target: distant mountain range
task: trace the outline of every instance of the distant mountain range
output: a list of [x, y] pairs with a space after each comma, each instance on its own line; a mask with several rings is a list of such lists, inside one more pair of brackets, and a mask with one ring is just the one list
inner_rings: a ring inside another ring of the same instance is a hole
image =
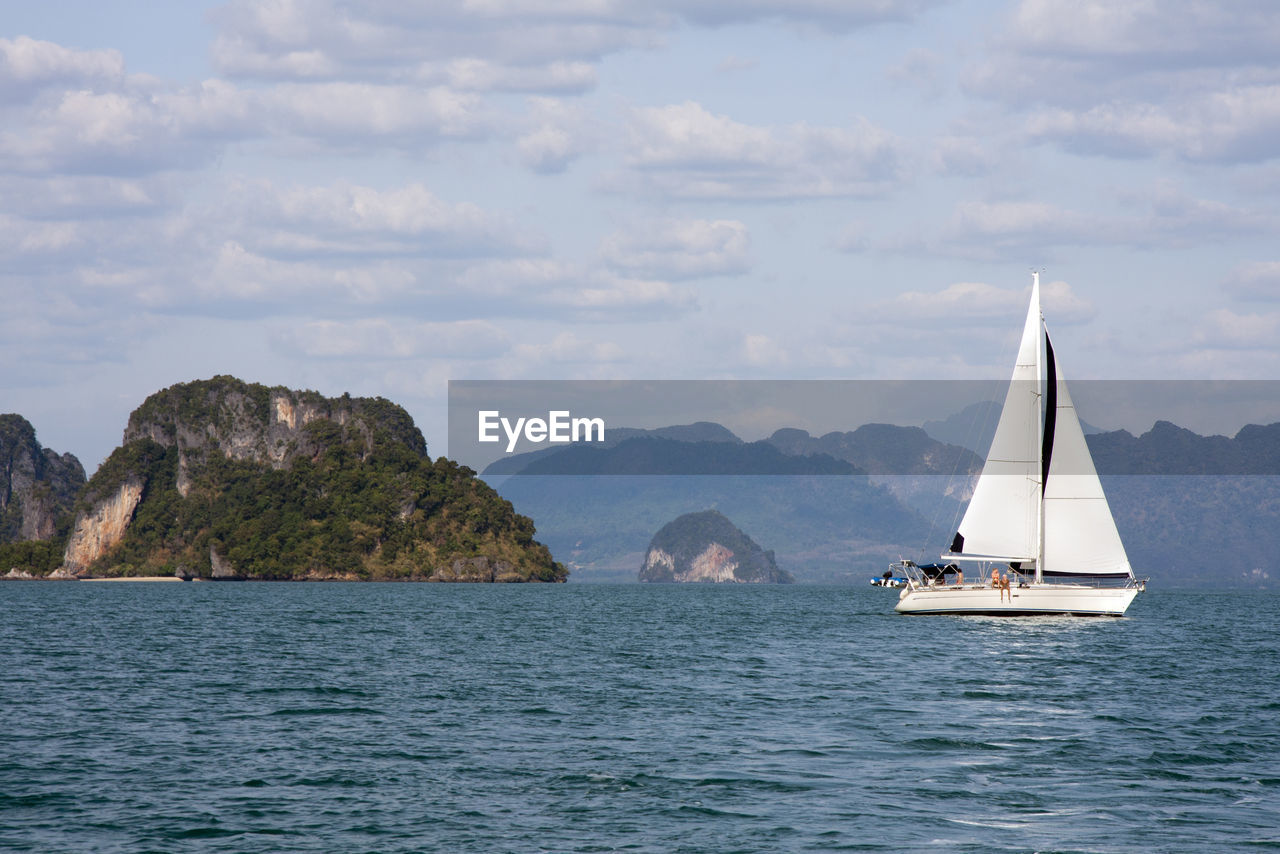
[[606, 442], [545, 449], [503, 458], [484, 468], [485, 477], [514, 474], [533, 475], [630, 474], [656, 475], [853, 474], [895, 474], [928, 475], [980, 472], [983, 459], [965, 448], [936, 441], [920, 428], [868, 423], [851, 432], [831, 432], [816, 438], [804, 430], [784, 427], [765, 440], [747, 443], [721, 425], [708, 422], [654, 429], [614, 428], [606, 432]]
[[[720, 425], [703, 423], [652, 431], [614, 431], [610, 448], [572, 447], [512, 457], [486, 469], [485, 475], [520, 512], [536, 520], [540, 536], [559, 558], [574, 564], [576, 580], [630, 578], [651, 534], [674, 516], [714, 506], [774, 546], [779, 565], [802, 581], [862, 580], [899, 556], [934, 558], [946, 547], [983, 460], [959, 443], [944, 442], [920, 428], [875, 424], [815, 437], [803, 430], [781, 429], [762, 442], [747, 443]], [[1245, 427], [1233, 437], [1202, 436], [1166, 422], [1137, 437], [1125, 431], [1095, 432], [1087, 437], [1135, 571], [1170, 586], [1278, 586], [1268, 562], [1280, 549], [1280, 456], [1280, 424]], [[504, 480], [493, 475], [523, 473]]]

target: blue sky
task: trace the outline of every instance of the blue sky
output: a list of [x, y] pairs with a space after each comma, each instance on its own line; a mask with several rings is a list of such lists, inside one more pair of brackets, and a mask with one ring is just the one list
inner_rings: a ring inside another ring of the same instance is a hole
[[221, 373], [332, 394], [382, 395], [407, 406], [437, 454], [443, 452], [448, 379], [992, 378], [1007, 375], [1025, 307], [1030, 267], [1044, 268], [1046, 312], [1068, 375], [1096, 379], [1269, 379], [1280, 376], [1280, 62], [1280, 15], [1269, 2], [837, 0], [442, 0], [428, 4], [287, 0], [263, 3], [0, 3], [0, 410], [26, 414], [47, 446], [79, 455], [91, 471], [119, 440], [128, 412], [159, 387]]

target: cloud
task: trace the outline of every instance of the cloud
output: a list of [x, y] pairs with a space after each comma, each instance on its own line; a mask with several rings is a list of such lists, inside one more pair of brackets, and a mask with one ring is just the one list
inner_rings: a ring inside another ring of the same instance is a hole
[[1280, 301], [1280, 260], [1279, 261], [1257, 262], [1236, 268], [1227, 280], [1225, 286], [1229, 293], [1239, 299], [1267, 301]]
[[840, 31], [911, 18], [940, 0], [663, 0], [651, 3], [631, 3], [608, 0], [444, 0], [418, 5], [384, 2], [353, 3], [340, 0], [278, 0], [269, 4], [237, 0], [211, 16], [218, 32], [211, 51], [215, 65], [224, 75], [269, 80], [330, 80], [338, 78], [388, 82], [438, 81], [475, 91], [581, 92], [595, 85], [594, 63], [621, 50], [656, 47], [683, 25], [716, 26], [769, 21]]
[[1280, 337], [1280, 312], [1240, 314], [1226, 309], [1217, 309], [1209, 313], [1192, 335], [1192, 343], [1199, 347], [1222, 350], [1274, 350], [1276, 342]]
[[[909, 325], [922, 321], [961, 320], [983, 324], [1006, 324], [1013, 318], [1024, 317], [1030, 296], [1030, 288], [1005, 289], [978, 282], [962, 282], [950, 285], [938, 292], [907, 291], [892, 299], [868, 307], [860, 322], [873, 323], [887, 322]], [[1096, 308], [1087, 300], [1075, 294], [1069, 284], [1062, 280], [1041, 284], [1042, 304], [1048, 317], [1056, 323], [1073, 323], [1087, 321], [1096, 315]]]
[[908, 237], [879, 241], [874, 248], [901, 253], [925, 253], [982, 260], [1044, 258], [1046, 252], [1055, 247], [1101, 246], [1125, 246], [1138, 249], [1175, 248], [1215, 245], [1223, 238], [1267, 233], [1276, 226], [1276, 217], [1272, 212], [1240, 208], [1217, 201], [1192, 197], [1164, 181], [1151, 187], [1117, 193], [1111, 212], [1102, 214], [1039, 201], [1012, 200], [958, 202], [945, 224], [933, 235], [919, 235], [914, 229]]
[[124, 78], [124, 62], [122, 54], [115, 50], [78, 50], [24, 36], [12, 39], [0, 38], [0, 101], [28, 101], [47, 88], [83, 88], [106, 84], [116, 84]]
[[539, 97], [529, 99], [528, 129], [517, 139], [517, 148], [522, 162], [533, 171], [548, 174], [563, 172], [571, 162], [595, 146], [595, 132], [583, 110], [559, 100]]
[[0, 175], [0, 197], [4, 198], [7, 212], [31, 219], [49, 220], [54, 219], [144, 216], [159, 213], [180, 203], [180, 190], [175, 181], [162, 177], [127, 178], [88, 175], [34, 176]]
[[891, 21], [908, 20], [925, 9], [938, 4], [937, 0], [679, 0], [669, 0], [665, 5], [690, 22], [715, 26], [766, 20], [819, 25], [840, 30], [856, 28]]
[[763, 334], [748, 334], [743, 336], [741, 347], [741, 357], [746, 364], [756, 367], [772, 368], [787, 364], [790, 360], [786, 350], [771, 337]]
[[172, 94], [130, 85], [118, 91], [67, 90], [51, 100], [10, 115], [9, 129], [0, 133], [0, 169], [7, 172], [118, 175], [143, 175], [176, 168], [193, 168], [208, 163], [218, 151], [218, 140], [251, 133], [243, 99], [226, 85], [214, 82]]
[[262, 126], [282, 135], [291, 135], [333, 143], [376, 140], [409, 148], [423, 147], [440, 139], [476, 137], [485, 129], [481, 103], [473, 96], [446, 88], [340, 82], [307, 84], [285, 83], [267, 90], [258, 96]]
[[1036, 256], [1049, 246], [1078, 245], [1109, 241], [1116, 233], [1096, 215], [1077, 212], [1044, 202], [1028, 201], [996, 201], [992, 202], [963, 202], [956, 205], [950, 218], [937, 237], [924, 239], [923, 247], [914, 237], [896, 247], [899, 251], [916, 252], [922, 249], [939, 254], [984, 259]]
[[1049, 103], [1080, 105], [1118, 100], [1152, 100], [1190, 92], [1220, 89], [1241, 78], [1241, 72], [1273, 74], [1273, 59], [1280, 47], [1280, 27], [1270, 0], [1243, 0], [1227, 5], [1205, 3], [1200, 0], [1147, 0], [1125, 4], [1094, 0], [1022, 0], [1008, 17], [1005, 29], [993, 38], [983, 60], [968, 71], [967, 83], [971, 91], [1020, 104]]
[[851, 128], [816, 127], [801, 123], [782, 127], [747, 125], [710, 112], [694, 101], [677, 105], [633, 110], [630, 125], [631, 138], [628, 158], [632, 178], [642, 186], [667, 197], [691, 199], [780, 199], [816, 197], [873, 196], [881, 194], [900, 181], [899, 144], [889, 133], [861, 119]]
[[[26, 41], [39, 47], [26, 53], [49, 54], [43, 64], [28, 59], [17, 63], [22, 75], [0, 77], [0, 173], [139, 176], [204, 167], [225, 151], [229, 143], [277, 138], [306, 140], [332, 150], [366, 152], [369, 145], [416, 153], [447, 140], [471, 140], [501, 132], [478, 96], [443, 85], [360, 81], [286, 82], [264, 87], [246, 88], [214, 78], [191, 86], [176, 86], [142, 75], [126, 75], [105, 55], [76, 52], [47, 43]], [[0, 42], [12, 54], [18, 42]], [[21, 88], [29, 97], [16, 97]]]
[[990, 51], [964, 75], [967, 91], [1033, 112], [1026, 125], [1033, 137], [1076, 153], [1121, 157], [1145, 157], [1163, 154], [1199, 161], [1252, 162], [1275, 158], [1280, 150], [1275, 140], [1280, 126], [1280, 75], [1273, 60], [1280, 50], [1280, 20], [1267, 0], [1245, 0], [1223, 6], [1192, 0], [1159, 0], [1122, 4], [1091, 0], [1023, 0], [1009, 17], [1006, 29], [992, 41]]
[[600, 252], [601, 260], [611, 268], [641, 275], [675, 279], [745, 273], [750, 267], [750, 238], [746, 227], [742, 222], [734, 220], [662, 220], [611, 234], [602, 241]]
[[1027, 122], [1031, 137], [1055, 143], [1065, 149], [1087, 154], [1133, 157], [1164, 153], [1194, 161], [1238, 162], [1264, 161], [1280, 155], [1280, 84], [1239, 87], [1192, 97], [1169, 106], [1138, 102], [1108, 103], [1077, 111], [1061, 109], [1037, 112]]
[[559, 332], [550, 341], [525, 341], [514, 348], [516, 360], [526, 366], [545, 363], [594, 366], [603, 364], [618, 363], [624, 360], [627, 352], [614, 340], [601, 341], [582, 337], [572, 332]]
[[587, 322], [648, 321], [673, 317], [694, 310], [698, 306], [691, 291], [663, 280], [634, 277], [594, 266], [586, 266], [549, 258], [523, 258], [483, 262], [469, 266], [454, 281], [458, 292], [467, 294], [469, 299], [483, 303], [487, 312], [574, 319]]
[[386, 190], [343, 183], [326, 186], [303, 186], [279, 187], [269, 182], [236, 183], [225, 212], [237, 221], [237, 239], [264, 254], [282, 258], [339, 255], [385, 258], [401, 256], [468, 257], [522, 254], [540, 249], [540, 238], [526, 232], [507, 219], [486, 211], [472, 203], [448, 203], [417, 183]]
[[439, 322], [373, 318], [354, 320], [330, 320], [312, 321], [280, 328], [273, 334], [276, 346], [309, 358], [397, 360], [430, 357], [498, 357], [510, 350], [510, 341], [505, 332], [492, 323], [482, 320]]
[[212, 51], [214, 62], [224, 75], [281, 80], [359, 79], [388, 82], [452, 78], [452, 82], [483, 91], [580, 91], [594, 83], [594, 70], [585, 65], [617, 50], [648, 45], [675, 22], [670, 16], [642, 5], [598, 3], [481, 2], [477, 0], [444, 0], [415, 7], [388, 3], [347, 3], [336, 0], [281, 0], [270, 5], [245, 1], [227, 5], [213, 18], [219, 29]]

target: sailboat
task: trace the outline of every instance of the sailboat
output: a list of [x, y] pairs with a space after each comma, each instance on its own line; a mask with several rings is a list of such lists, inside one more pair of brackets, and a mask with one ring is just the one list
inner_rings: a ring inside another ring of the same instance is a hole
[[905, 559], [893, 567], [908, 578], [894, 610], [906, 614], [1055, 615], [1122, 616], [1146, 582], [1135, 577], [1117, 530], [1049, 336], [1041, 309], [1039, 273], [1033, 273], [1031, 300], [1012, 377], [989, 452], [966, 511], [942, 563], [920, 566]]

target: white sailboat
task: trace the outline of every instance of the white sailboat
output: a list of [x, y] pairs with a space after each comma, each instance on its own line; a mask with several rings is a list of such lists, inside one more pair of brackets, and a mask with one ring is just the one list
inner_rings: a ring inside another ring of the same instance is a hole
[[[905, 560], [894, 566], [909, 578], [894, 610], [906, 614], [1071, 615], [1122, 616], [1146, 581], [1134, 577], [1056, 358], [1041, 311], [1038, 273], [1033, 274], [1032, 296], [1013, 375], [988, 456], [967, 509], [943, 563], [924, 568]], [[991, 581], [993, 570], [1010, 581], [1007, 585]], [[958, 570], [971, 565], [969, 582]]]

